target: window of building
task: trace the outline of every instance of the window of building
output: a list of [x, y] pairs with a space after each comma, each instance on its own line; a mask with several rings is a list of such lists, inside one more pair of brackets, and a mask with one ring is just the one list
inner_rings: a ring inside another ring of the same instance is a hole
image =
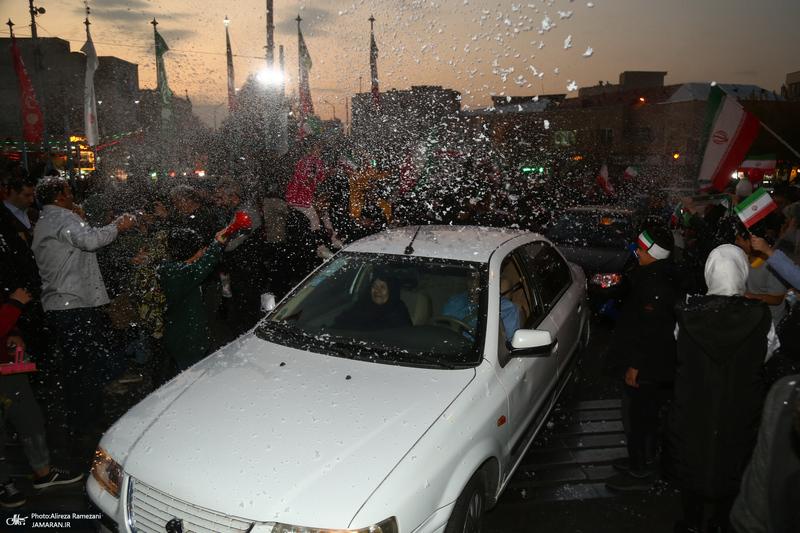
[[571, 130], [569, 131], [556, 131], [554, 135], [555, 145], [562, 147], [574, 146], [576, 143], [576, 130]]
[[598, 144], [611, 145], [613, 141], [613, 130], [609, 128], [600, 128], [596, 130], [596, 139]]
[[625, 136], [627, 140], [649, 142], [653, 140], [652, 132], [651, 127], [647, 126], [635, 126], [628, 128], [625, 132]]

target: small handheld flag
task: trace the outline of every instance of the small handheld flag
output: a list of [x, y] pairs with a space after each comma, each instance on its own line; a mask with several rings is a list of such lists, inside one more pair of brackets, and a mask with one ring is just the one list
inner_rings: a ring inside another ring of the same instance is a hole
[[607, 196], [612, 196], [616, 195], [616, 192], [608, 177], [608, 169], [605, 163], [601, 168], [597, 175], [596, 180], [601, 186], [603, 190]]
[[765, 188], [760, 188], [737, 206], [734, 210], [746, 227], [749, 228], [777, 208], [777, 206]]

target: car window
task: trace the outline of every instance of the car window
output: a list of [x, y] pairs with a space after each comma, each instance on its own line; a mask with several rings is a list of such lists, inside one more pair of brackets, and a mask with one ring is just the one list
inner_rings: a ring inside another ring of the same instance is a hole
[[[520, 266], [519, 259], [515, 254], [510, 254], [503, 262], [501, 269], [500, 285], [501, 301], [501, 314], [509, 315], [509, 310], [516, 311], [519, 317], [518, 322], [522, 328], [528, 322], [530, 317], [538, 314], [536, 307], [532, 306], [531, 289], [529, 282], [523, 274], [523, 270]], [[513, 337], [513, 331], [509, 331], [511, 320], [507, 319], [503, 321], [508, 337]], [[509, 300], [515, 308], [510, 308], [507, 304]]]
[[270, 315], [257, 332], [262, 338], [288, 346], [344, 357], [365, 358], [379, 362], [407, 364], [429, 364], [425, 357], [437, 359], [448, 365], [478, 363], [486, 318], [485, 266], [475, 263], [426, 258], [377, 254], [361, 254], [342, 252], [315, 276], [302, 284]]
[[549, 311], [569, 287], [572, 282], [572, 275], [569, 265], [553, 247], [547, 243], [537, 242], [525, 246], [521, 251], [526, 267], [533, 276], [545, 311]]

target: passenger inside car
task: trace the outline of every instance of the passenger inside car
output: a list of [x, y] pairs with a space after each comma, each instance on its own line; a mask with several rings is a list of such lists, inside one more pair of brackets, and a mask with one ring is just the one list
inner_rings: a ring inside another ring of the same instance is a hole
[[352, 307], [337, 317], [334, 324], [335, 328], [358, 330], [373, 330], [408, 326], [412, 326], [412, 320], [406, 305], [400, 298], [400, 291], [396, 280], [382, 272], [378, 271], [374, 274], [372, 282], [369, 286], [368, 291], [359, 298]]
[[[480, 273], [472, 270], [467, 279], [467, 291], [455, 295], [446, 301], [442, 309], [441, 315], [454, 317], [469, 325], [472, 331], [462, 331], [462, 335], [474, 341], [473, 333], [477, 325], [480, 294]], [[515, 331], [520, 328], [520, 316], [519, 309], [507, 297], [500, 295], [500, 312], [508, 340], [512, 339]]]

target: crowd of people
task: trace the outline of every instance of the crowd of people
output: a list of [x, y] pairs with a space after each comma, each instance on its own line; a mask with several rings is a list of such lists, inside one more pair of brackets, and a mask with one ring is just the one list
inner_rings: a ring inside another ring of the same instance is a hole
[[[261, 316], [261, 294], [269, 292], [280, 298], [310, 271], [346, 243], [393, 225], [444, 223], [504, 226], [542, 231], [560, 209], [580, 203], [609, 201], [594, 181], [567, 177], [558, 187], [552, 180], [535, 187], [526, 182], [513, 189], [465, 169], [441, 189], [431, 177], [426, 187], [392, 188], [392, 179], [364, 155], [356, 165], [341, 165], [317, 143], [267, 175], [234, 176], [217, 179], [150, 178], [132, 173], [125, 182], [110, 182], [98, 174], [75, 184], [52, 171], [43, 176], [27, 176], [19, 165], [9, 169], [0, 209], [0, 277], [3, 306], [0, 314], [4, 346], [22, 346], [39, 360], [41, 370], [59, 375], [66, 412], [65, 425], [75, 440], [95, 443], [109, 422], [102, 407], [106, 394], [125, 394], [146, 377], [155, 388], [255, 325]], [[755, 462], [744, 472], [755, 445], [768, 383], [798, 370], [800, 313], [788, 304], [799, 283], [800, 232], [797, 227], [800, 205], [789, 188], [772, 195], [780, 209], [748, 229], [720, 202], [703, 205], [685, 197], [676, 227], [667, 226], [672, 209], [658, 191], [649, 199], [650, 219], [640, 236], [631, 293], [617, 323], [609, 351], [619, 368], [629, 456], [613, 463], [620, 473], [607, 483], [618, 491], [650, 489], [659, 467], [682, 488], [685, 516], [677, 531], [700, 531], [706, 501], [716, 503], [711, 530], [726, 531], [732, 507], [737, 527], [767, 515], [761, 497], [775, 465], [769, 449], [793, 450], [777, 430], [760, 439]], [[50, 466], [43, 442], [43, 424], [25, 374], [0, 377], [3, 414], [21, 434], [27, 456], [41, 486], [78, 481], [78, 475]], [[340, 319], [361, 326], [377, 318], [404, 324], [410, 320], [390, 280], [377, 275], [361, 308]], [[24, 497], [6, 474], [0, 458], [0, 506], [24, 505]], [[465, 323], [475, 322], [469, 290], [448, 304]], [[519, 317], [506, 312], [502, 322], [509, 333], [519, 327]], [[246, 213], [250, 226], [226, 232], [239, 213]], [[786, 477], [784, 489], [797, 492], [797, 457], [793, 476]], [[784, 425], [786, 416], [765, 412], [763, 420]], [[778, 397], [793, 387], [783, 379]], [[733, 204], [745, 195], [729, 191]], [[668, 403], [670, 412], [664, 424], [662, 413]], [[23, 393], [9, 396], [6, 386]]]
[[[680, 488], [684, 517], [675, 524], [675, 532], [739, 532], [796, 531], [800, 525], [797, 504], [800, 500], [800, 403], [796, 402], [800, 380], [800, 310], [795, 301], [800, 285], [800, 235], [797, 230], [798, 203], [791, 190], [779, 188], [772, 194], [777, 208], [749, 228], [730, 209], [753, 192], [748, 183], [700, 209], [691, 198], [684, 198], [674, 220], [673, 232], [666, 224], [651, 220], [640, 233], [636, 250], [639, 266], [631, 275], [631, 291], [619, 316], [608, 351], [613, 371], [623, 388], [622, 408], [628, 455], [612, 462], [617, 474], [605, 480], [608, 487], [620, 491], [649, 490], [661, 474]], [[711, 507], [711, 518], [704, 524], [706, 506]]]

